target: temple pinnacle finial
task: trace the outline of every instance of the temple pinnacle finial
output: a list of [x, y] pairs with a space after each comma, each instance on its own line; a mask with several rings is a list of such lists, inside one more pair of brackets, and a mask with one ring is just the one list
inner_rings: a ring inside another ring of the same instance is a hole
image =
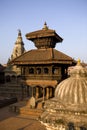
[[81, 61], [82, 60], [78, 59], [77, 64], [78, 65], [80, 65]]
[[47, 23], [45, 21], [43, 28], [44, 30], [48, 29]]
[[22, 30], [18, 29], [18, 36], [21, 36], [21, 31]]

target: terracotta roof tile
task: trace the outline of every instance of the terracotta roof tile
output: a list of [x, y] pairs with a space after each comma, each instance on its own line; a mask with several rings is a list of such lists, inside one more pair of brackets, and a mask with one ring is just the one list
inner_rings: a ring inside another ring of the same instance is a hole
[[36, 62], [40, 63], [47, 62], [53, 63], [54, 62], [58, 62], [62, 61], [60, 62], [64, 61], [62, 62], [71, 61], [72, 63], [73, 59], [72, 58], [65, 54], [61, 52], [56, 50], [57, 49], [48, 48], [50, 49], [37, 49], [31, 50], [23, 54], [17, 58], [12, 61], [14, 64], [23, 64], [27, 63], [25, 64], [33, 63], [34, 64]]
[[32, 42], [34, 38], [35, 39], [45, 37], [55, 37], [57, 43], [58, 42], [62, 42], [63, 39], [54, 31], [56, 30], [49, 29], [45, 29], [47, 30], [41, 29], [43, 30], [40, 30], [32, 32], [26, 34], [26, 38], [29, 40], [32, 40]]

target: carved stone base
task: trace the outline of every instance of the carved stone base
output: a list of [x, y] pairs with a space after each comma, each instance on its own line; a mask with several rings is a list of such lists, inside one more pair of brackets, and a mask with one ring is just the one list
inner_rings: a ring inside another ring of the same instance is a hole
[[29, 114], [29, 117], [33, 117], [37, 119], [38, 118], [40, 117], [43, 112], [43, 109], [33, 109], [29, 107], [25, 106], [25, 107], [20, 108], [20, 114], [23, 115], [27, 115], [28, 116]]

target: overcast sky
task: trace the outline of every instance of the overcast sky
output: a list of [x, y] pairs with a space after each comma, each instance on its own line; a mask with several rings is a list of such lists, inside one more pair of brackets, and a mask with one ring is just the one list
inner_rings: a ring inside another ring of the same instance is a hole
[[63, 38], [63, 42], [58, 44], [57, 43], [56, 49], [70, 56], [76, 60], [80, 57], [81, 61], [87, 62], [87, 0], [0, 0], [0, 63], [2, 64], [6, 64], [8, 60], [12, 53], [14, 45], [18, 35], [18, 29], [20, 29], [22, 33], [23, 40], [25, 45], [25, 49], [28, 50], [35, 49], [34, 44], [26, 39], [25, 34], [30, 32], [42, 29], [45, 21], [46, 21], [49, 28], [54, 30]]

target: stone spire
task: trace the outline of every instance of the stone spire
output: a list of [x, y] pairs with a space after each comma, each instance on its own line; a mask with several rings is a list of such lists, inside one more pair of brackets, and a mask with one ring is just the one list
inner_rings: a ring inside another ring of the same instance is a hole
[[12, 60], [21, 55], [25, 52], [24, 44], [22, 39], [21, 30], [18, 30], [18, 36], [14, 46], [13, 51], [11, 56], [11, 60]]

